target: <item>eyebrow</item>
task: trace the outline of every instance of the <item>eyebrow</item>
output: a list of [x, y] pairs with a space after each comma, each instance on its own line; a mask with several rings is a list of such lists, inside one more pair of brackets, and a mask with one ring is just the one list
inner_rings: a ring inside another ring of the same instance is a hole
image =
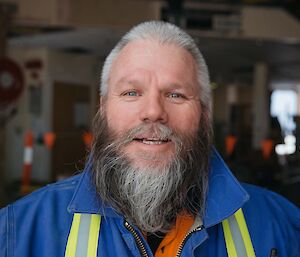
[[135, 79], [128, 79], [124, 77], [122, 78], [115, 83], [116, 86], [120, 86], [118, 85], [122, 84], [120, 85], [125, 84], [135, 85], [139, 85], [143, 84], [139, 81]]
[[[178, 89], [178, 90], [182, 89], [183, 90], [188, 92], [186, 93], [190, 93], [193, 94], [195, 89], [193, 85], [189, 83], [185, 82], [181, 84], [176, 82], [172, 82], [167, 84], [167, 89], [169, 90], [173, 90]], [[118, 87], [119, 86], [123, 84], [128, 84], [134, 86], [143, 86], [143, 82], [139, 81], [141, 80], [133, 79], [129, 79], [125, 77], [123, 77], [117, 81], [115, 85]]]
[[175, 82], [176, 83], [172, 83], [168, 84], [168, 88], [173, 89], [192, 89], [193, 87], [194, 86], [188, 83], [184, 83], [180, 84]]

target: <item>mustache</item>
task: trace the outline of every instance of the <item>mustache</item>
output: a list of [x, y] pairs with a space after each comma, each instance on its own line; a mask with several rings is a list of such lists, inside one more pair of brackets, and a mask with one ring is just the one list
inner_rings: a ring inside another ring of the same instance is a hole
[[174, 142], [177, 147], [181, 148], [183, 144], [183, 140], [179, 133], [178, 133], [169, 127], [163, 124], [159, 123], [142, 123], [130, 129], [118, 136], [116, 135], [113, 136], [115, 141], [118, 146], [122, 146], [127, 144], [133, 141], [134, 140], [142, 138], [156, 138], [162, 140], [166, 140]]

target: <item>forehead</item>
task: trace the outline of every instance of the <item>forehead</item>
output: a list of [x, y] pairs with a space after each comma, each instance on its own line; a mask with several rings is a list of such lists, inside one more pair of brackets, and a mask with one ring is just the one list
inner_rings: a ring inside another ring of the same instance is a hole
[[196, 63], [191, 54], [183, 48], [172, 44], [162, 44], [156, 41], [150, 40], [137, 40], [126, 45], [121, 51], [113, 62], [109, 78], [109, 86], [114, 85], [121, 79], [147, 79], [146, 76], [151, 76], [156, 79], [160, 83], [170, 83], [190, 85], [197, 87], [197, 68]]

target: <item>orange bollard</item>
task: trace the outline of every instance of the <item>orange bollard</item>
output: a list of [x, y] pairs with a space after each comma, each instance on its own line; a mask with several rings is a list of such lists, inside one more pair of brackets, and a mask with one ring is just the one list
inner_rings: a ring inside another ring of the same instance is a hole
[[21, 192], [23, 196], [29, 192], [30, 182], [31, 172], [32, 168], [33, 154], [33, 142], [34, 140], [32, 131], [31, 130], [27, 132], [26, 131], [25, 138], [24, 157], [23, 162], [23, 172], [22, 177]]
[[266, 139], [262, 141], [262, 150], [263, 158], [267, 160], [268, 159], [269, 159], [273, 150], [274, 145], [274, 141], [271, 139]]
[[229, 157], [233, 152], [234, 151], [237, 140], [237, 137], [232, 135], [228, 135], [225, 139], [226, 152]]

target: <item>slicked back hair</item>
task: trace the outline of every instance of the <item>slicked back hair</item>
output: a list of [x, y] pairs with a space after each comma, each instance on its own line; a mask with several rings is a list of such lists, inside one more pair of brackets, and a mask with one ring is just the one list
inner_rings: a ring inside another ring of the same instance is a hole
[[108, 90], [108, 85], [111, 69], [114, 61], [125, 46], [131, 42], [141, 40], [150, 40], [158, 42], [162, 44], [168, 44], [177, 46], [185, 49], [191, 54], [197, 66], [198, 85], [200, 89], [200, 99], [202, 110], [204, 109], [208, 112], [206, 116], [210, 117], [210, 112], [211, 96], [209, 75], [206, 63], [201, 53], [192, 37], [175, 25], [161, 21], [147, 21], [149, 22], [144, 22], [134, 27], [122, 37], [122, 38], [113, 49], [107, 57], [104, 63], [101, 76], [100, 92], [101, 96], [105, 96]]

